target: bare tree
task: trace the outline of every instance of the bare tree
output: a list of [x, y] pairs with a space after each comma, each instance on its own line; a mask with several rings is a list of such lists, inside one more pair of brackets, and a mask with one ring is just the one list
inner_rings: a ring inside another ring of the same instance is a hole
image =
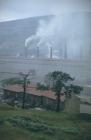
[[[31, 72], [30, 70], [27, 74], [22, 73], [22, 72], [18, 74], [22, 77], [17, 77], [19, 78], [15, 77], [2, 80], [2, 85], [5, 85], [3, 86], [8, 85], [12, 85], [17, 84], [22, 85], [23, 89], [23, 92], [22, 105], [23, 110], [25, 107], [25, 100], [26, 94], [27, 84], [31, 82], [30, 81], [28, 78]], [[14, 73], [13, 72], [13, 74], [14, 74]]]

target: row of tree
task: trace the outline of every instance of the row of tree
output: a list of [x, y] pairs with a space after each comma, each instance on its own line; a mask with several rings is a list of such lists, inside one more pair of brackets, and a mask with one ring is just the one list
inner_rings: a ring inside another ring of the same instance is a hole
[[[44, 90], [50, 89], [51, 90], [55, 92], [57, 99], [57, 104], [56, 111], [59, 112], [60, 110], [60, 102], [61, 102], [60, 98], [62, 93], [66, 93], [65, 94], [67, 98], [70, 94], [70, 97], [72, 93], [77, 94], [79, 94], [83, 89], [82, 87], [75, 85], [72, 84], [72, 81], [74, 81], [74, 77], [73, 79], [69, 74], [59, 71], [56, 71], [48, 73], [45, 77], [45, 81], [44, 85], [38, 84], [38, 87], [37, 88]], [[22, 107], [24, 110], [25, 106], [25, 100], [26, 92], [27, 84], [31, 83], [30, 82], [30, 79], [29, 81], [28, 77], [30, 73], [26, 74], [22, 74], [22, 79], [18, 78], [14, 78], [6, 79], [2, 81], [2, 83], [5, 87], [8, 84], [21, 84], [23, 88], [23, 92]]]

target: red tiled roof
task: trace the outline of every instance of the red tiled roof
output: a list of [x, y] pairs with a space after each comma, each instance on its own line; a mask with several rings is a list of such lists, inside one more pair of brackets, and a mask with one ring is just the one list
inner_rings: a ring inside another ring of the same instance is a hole
[[[54, 100], [56, 99], [55, 93], [53, 91], [49, 90], [41, 91], [43, 90], [37, 90], [35, 85], [29, 85], [26, 90], [27, 94], [32, 94], [33, 95], [46, 97]], [[11, 85], [7, 86], [3, 89], [14, 92], [19, 92], [17, 93], [23, 92], [23, 87], [19, 85]]]
[[22, 92], [23, 90], [24, 89], [20, 86], [16, 85], [9, 85], [3, 88], [6, 90], [17, 92]]
[[45, 90], [47, 91], [43, 91], [43, 96], [48, 98], [55, 99], [56, 99], [55, 93], [50, 90]]

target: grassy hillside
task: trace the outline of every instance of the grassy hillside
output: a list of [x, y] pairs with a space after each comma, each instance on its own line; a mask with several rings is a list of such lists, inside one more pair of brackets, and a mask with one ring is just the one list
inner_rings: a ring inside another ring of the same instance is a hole
[[0, 140], [91, 140], [91, 116], [83, 114], [83, 116], [81, 115], [69, 114], [71, 115], [62, 112], [58, 113], [49, 111], [39, 110], [28, 110], [16, 109], [9, 106], [4, 105], [0, 105]]

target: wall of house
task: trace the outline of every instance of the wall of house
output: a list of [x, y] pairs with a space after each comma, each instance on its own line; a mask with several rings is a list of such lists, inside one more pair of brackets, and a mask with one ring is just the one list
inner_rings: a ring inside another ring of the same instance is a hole
[[36, 107], [41, 105], [41, 97], [40, 96], [36, 96], [31, 94], [26, 94], [26, 104], [31, 107]]
[[42, 100], [43, 107], [50, 110], [51, 109], [52, 110], [56, 110], [56, 100], [45, 97], [43, 97]]
[[67, 99], [65, 103], [66, 103], [65, 106], [65, 112], [70, 113], [80, 113], [80, 100], [77, 96], [73, 94], [72, 97]]
[[80, 107], [80, 113], [84, 113], [91, 114], [91, 104], [82, 104], [81, 102]]
[[[54, 110], [56, 109], [56, 100], [42, 96], [38, 96], [31, 94], [26, 94], [26, 106], [29, 107], [42, 107], [47, 109]], [[20, 104], [21, 106], [23, 95], [23, 93], [12, 92], [7, 90], [4, 90], [4, 98], [8, 103], [13, 104], [14, 104], [14, 101], [18, 101], [18, 106]]]

